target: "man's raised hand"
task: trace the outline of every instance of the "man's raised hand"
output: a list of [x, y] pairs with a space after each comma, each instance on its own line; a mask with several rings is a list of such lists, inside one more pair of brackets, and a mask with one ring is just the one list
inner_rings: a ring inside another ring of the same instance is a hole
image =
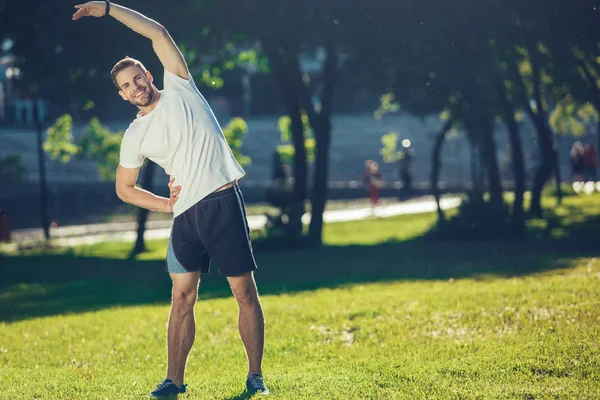
[[84, 4], [74, 5], [77, 10], [74, 14], [72, 18], [73, 20], [77, 20], [83, 17], [87, 17], [91, 16], [96, 17], [103, 17], [106, 12], [106, 3], [103, 1], [92, 1]]

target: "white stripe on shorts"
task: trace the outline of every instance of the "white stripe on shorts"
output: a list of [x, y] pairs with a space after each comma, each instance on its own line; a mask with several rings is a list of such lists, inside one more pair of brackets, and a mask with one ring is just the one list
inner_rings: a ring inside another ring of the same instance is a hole
[[250, 230], [246, 228], [248, 225], [246, 219], [243, 205], [241, 197], [239, 193], [237, 192], [241, 189], [236, 185], [234, 189], [240, 210], [241, 216], [244, 221], [244, 229], [248, 243], [253, 259], [254, 263], [256, 264], [255, 259], [254, 261], [253, 251], [251, 243], [251, 241], [248, 230]]

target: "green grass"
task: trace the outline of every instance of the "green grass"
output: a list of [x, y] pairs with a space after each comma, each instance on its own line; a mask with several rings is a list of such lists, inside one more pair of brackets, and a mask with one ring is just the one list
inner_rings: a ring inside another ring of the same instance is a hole
[[[600, 261], [597, 240], [600, 229], [600, 195], [567, 197], [563, 206], [550, 211], [548, 221], [532, 220], [529, 224], [532, 236], [525, 241], [435, 243], [418, 238], [436, 222], [433, 213], [326, 225], [324, 236], [327, 245], [319, 249], [257, 253], [259, 268], [256, 274], [267, 321], [267, 343], [263, 370], [274, 399], [483, 399], [600, 398]], [[147, 393], [164, 377], [166, 365], [165, 341], [170, 282], [162, 269], [166, 241], [150, 242], [150, 251], [135, 260], [126, 259], [131, 244], [107, 243], [67, 250], [39, 251], [4, 258], [0, 270], [0, 399], [136, 399]], [[196, 308], [197, 338], [188, 363], [189, 394], [180, 398], [242, 399], [246, 360], [236, 329], [237, 309], [224, 280], [214, 271], [203, 279]], [[553, 200], [545, 199], [546, 206], [553, 206]]]

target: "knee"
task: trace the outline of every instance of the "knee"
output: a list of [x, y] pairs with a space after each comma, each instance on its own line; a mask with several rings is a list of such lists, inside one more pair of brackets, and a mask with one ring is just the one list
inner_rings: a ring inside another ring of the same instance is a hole
[[250, 287], [245, 288], [241, 288], [234, 291], [234, 296], [240, 308], [250, 307], [255, 306], [259, 303], [258, 298], [258, 294], [256, 288]]
[[197, 296], [197, 292], [191, 292], [178, 290], [174, 288], [172, 296], [172, 306], [175, 311], [181, 313], [185, 313], [193, 311]]

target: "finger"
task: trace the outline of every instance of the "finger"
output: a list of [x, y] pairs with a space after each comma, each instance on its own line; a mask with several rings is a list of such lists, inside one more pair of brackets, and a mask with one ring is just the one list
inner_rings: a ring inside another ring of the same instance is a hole
[[73, 20], [77, 20], [81, 18], [84, 14], [84, 10], [82, 9], [78, 10], [73, 16]]
[[85, 4], [78, 4], [80, 5], [76, 5], [73, 7], [79, 9], [85, 6], [83, 5]]

